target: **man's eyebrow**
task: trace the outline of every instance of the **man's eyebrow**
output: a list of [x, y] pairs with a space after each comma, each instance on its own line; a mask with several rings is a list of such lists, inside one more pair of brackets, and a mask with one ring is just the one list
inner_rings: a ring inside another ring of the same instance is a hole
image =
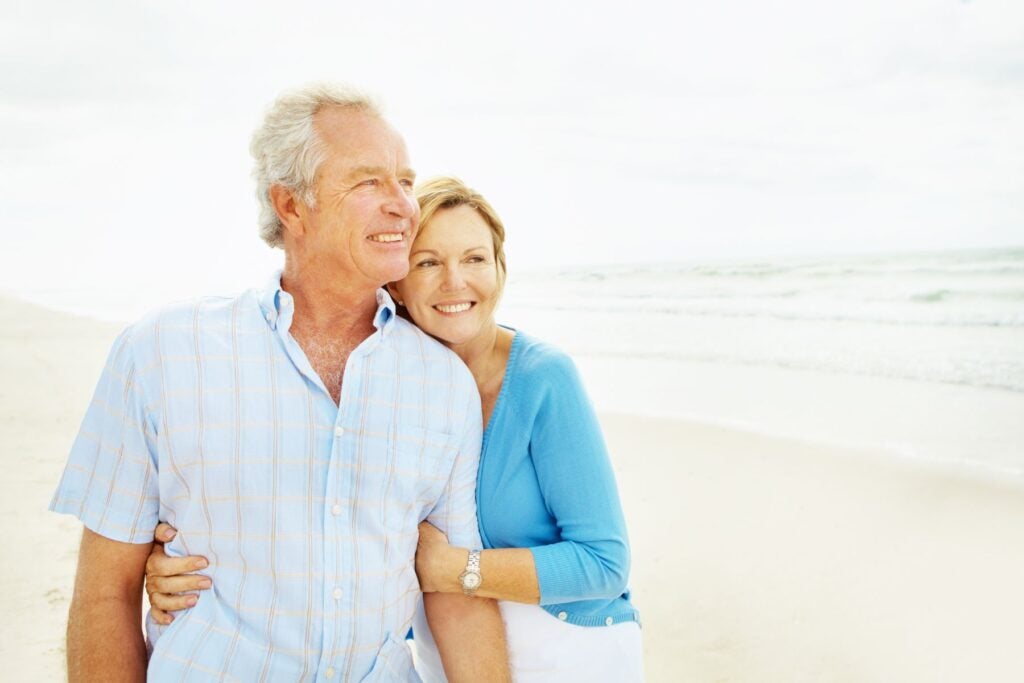
[[[349, 173], [347, 177], [388, 175], [391, 172], [386, 167], [380, 166], [360, 166], [353, 168]], [[398, 173], [399, 178], [406, 178], [415, 179], [416, 175], [415, 171], [409, 168], [403, 168]]]

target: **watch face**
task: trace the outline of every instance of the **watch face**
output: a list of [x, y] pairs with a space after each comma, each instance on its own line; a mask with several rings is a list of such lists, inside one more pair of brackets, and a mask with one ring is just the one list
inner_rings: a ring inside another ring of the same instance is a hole
[[464, 587], [471, 590], [479, 587], [481, 582], [481, 578], [479, 574], [470, 572], [466, 573], [463, 579], [463, 583]]

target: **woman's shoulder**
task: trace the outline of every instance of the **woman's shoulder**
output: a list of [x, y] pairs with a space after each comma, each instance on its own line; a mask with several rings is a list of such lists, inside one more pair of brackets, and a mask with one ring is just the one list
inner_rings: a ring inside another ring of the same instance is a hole
[[561, 384], [568, 380], [574, 380], [578, 374], [572, 358], [558, 346], [536, 338], [517, 330], [513, 343], [509, 368], [521, 383], [537, 388]]
[[518, 345], [518, 358], [520, 362], [536, 368], [548, 369], [573, 363], [572, 359], [564, 350], [552, 343], [537, 338], [520, 330], [516, 330], [513, 342], [513, 352]]

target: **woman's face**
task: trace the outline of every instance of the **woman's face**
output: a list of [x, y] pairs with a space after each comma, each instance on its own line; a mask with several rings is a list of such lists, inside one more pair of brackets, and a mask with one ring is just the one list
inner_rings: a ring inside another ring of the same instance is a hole
[[422, 226], [412, 246], [409, 275], [394, 285], [398, 300], [402, 300], [412, 319], [422, 330], [450, 345], [457, 345], [470, 341], [494, 325], [493, 314], [501, 292], [491, 230], [481, 215], [471, 207], [464, 205], [436, 212], [428, 223]]

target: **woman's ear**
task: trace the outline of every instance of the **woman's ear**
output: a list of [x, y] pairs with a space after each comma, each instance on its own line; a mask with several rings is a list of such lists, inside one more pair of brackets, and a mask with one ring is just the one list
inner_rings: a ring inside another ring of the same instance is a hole
[[396, 283], [387, 283], [386, 288], [389, 294], [396, 303], [398, 305], [404, 307], [404, 302], [401, 297], [395, 284]]

